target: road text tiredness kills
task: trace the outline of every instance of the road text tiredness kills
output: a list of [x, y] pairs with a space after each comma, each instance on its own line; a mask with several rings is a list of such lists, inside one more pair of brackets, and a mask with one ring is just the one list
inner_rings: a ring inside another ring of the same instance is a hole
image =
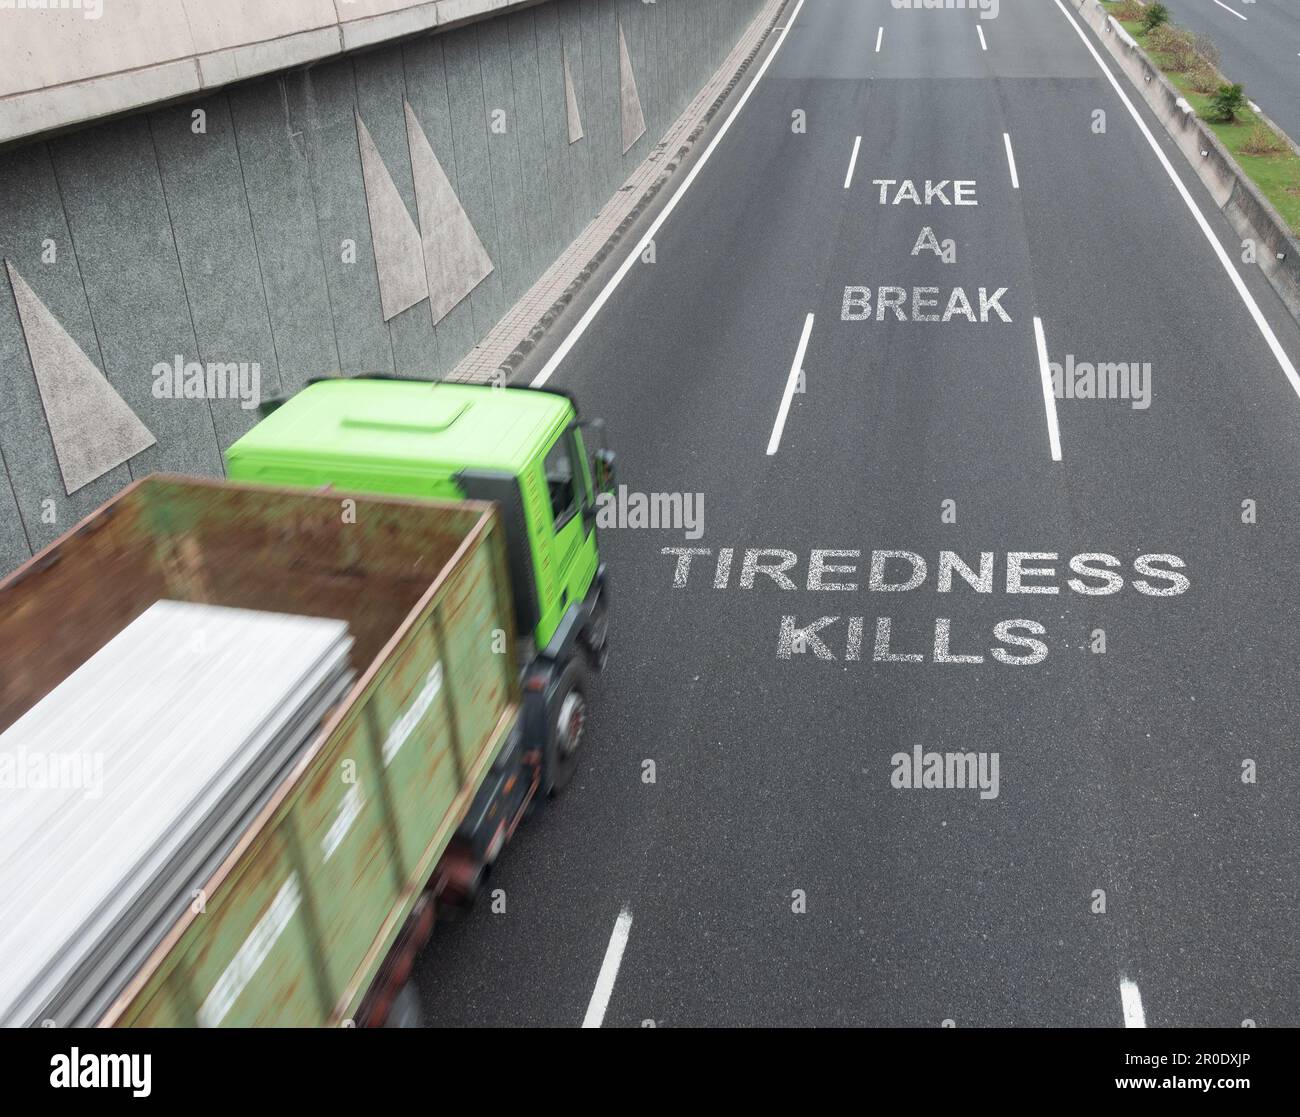
[[[664, 547], [660, 553], [674, 558], [673, 589], [750, 590], [831, 593], [954, 593], [1013, 597], [1070, 594], [1091, 598], [1130, 593], [1157, 599], [1184, 595], [1191, 585], [1183, 558], [1171, 553], [1144, 553], [1127, 560], [1106, 552], [1080, 552], [1067, 557], [1055, 551], [959, 552], [943, 549], [931, 563], [918, 552], [905, 550], [811, 549], [804, 560], [795, 551], [779, 548], [742, 548]], [[869, 653], [864, 647], [867, 617], [836, 612], [818, 616], [781, 615], [776, 656], [783, 660], [807, 653], [820, 660], [869, 661], [876, 664], [924, 663], [978, 665], [991, 661], [1010, 666], [1032, 666], [1048, 658], [1047, 628], [1038, 621], [1017, 616], [992, 623], [992, 647], [957, 653], [952, 618], [938, 615], [923, 638], [913, 631], [905, 648], [890, 616], [875, 616]], [[712, 570], [703, 574], [696, 567], [707, 564]]]

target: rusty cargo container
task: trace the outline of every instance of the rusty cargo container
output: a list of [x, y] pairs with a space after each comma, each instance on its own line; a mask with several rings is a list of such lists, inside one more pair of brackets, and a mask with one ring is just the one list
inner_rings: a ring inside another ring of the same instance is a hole
[[[123, 987], [98, 1024], [170, 1026], [333, 1025], [382, 1022], [405, 980], [416, 947], [427, 935], [440, 890], [455, 867], [454, 840], [471, 807], [482, 809], [484, 782], [516, 740], [520, 696], [504, 535], [494, 505], [376, 498], [155, 476], [136, 483], [0, 584], [0, 731], [8, 727], [156, 601], [171, 600], [347, 620], [355, 682], [215, 872]], [[500, 826], [517, 824], [522, 808]]]

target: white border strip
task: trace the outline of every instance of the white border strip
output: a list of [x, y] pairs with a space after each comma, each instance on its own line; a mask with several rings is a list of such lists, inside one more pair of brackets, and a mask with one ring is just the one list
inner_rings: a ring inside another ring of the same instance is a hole
[[691, 169], [679, 188], [660, 213], [617, 271], [531, 383], [534, 389], [545, 385], [653, 239], [708, 161], [746, 104], [779, 51], [802, 8], [804, 0], [799, 0], [774, 46], [707, 148]]
[[778, 449], [799, 375], [802, 369], [803, 361], [814, 321], [814, 313], [808, 313], [787, 381], [771, 436], [766, 451], [768, 456], [774, 455]]
[[600, 1028], [609, 1003], [630, 933], [632, 914], [625, 906], [617, 918], [582, 1025], [583, 1028]]
[[1199, 208], [1137, 110], [1080, 26], [1059, 0], [1055, 0], [1057, 6], [1076, 32], [1112, 86], [1154, 152], [1224, 268], [1264, 339], [1296, 394], [1300, 397], [1300, 377], [1258, 304]]

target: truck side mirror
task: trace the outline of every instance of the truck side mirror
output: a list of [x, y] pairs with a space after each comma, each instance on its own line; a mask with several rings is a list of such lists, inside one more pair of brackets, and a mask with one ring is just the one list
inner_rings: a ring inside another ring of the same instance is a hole
[[594, 479], [596, 490], [601, 493], [612, 493], [615, 485], [615, 471], [616, 456], [614, 452], [605, 448], [600, 448], [593, 453]]

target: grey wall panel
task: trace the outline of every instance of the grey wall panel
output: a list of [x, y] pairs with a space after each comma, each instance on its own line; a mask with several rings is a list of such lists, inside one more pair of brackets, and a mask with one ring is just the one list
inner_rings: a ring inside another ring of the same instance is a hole
[[280, 371], [281, 388], [292, 393], [310, 377], [336, 373], [340, 365], [311, 188], [302, 135], [291, 124], [284, 82], [275, 80], [232, 89], [229, 98]]
[[525, 198], [519, 147], [519, 121], [515, 111], [508, 24], [503, 18], [476, 25], [484, 100], [488, 123], [499, 110], [507, 113], [504, 132], [488, 128], [488, 147], [498, 239], [498, 254], [493, 257], [502, 280], [507, 303], [512, 305], [526, 290], [541, 271], [533, 272], [529, 243], [531, 231], [528, 213], [536, 203]]
[[[260, 399], [272, 398], [281, 392], [279, 373], [235, 137], [224, 95], [183, 107], [157, 112], [151, 116], [151, 129], [197, 344], [195, 359], [205, 362], [237, 362], [259, 367]], [[225, 399], [209, 401], [220, 447], [225, 449], [257, 420], [256, 400]], [[193, 111], [204, 112], [206, 132], [195, 133]]]
[[[352, 60], [343, 60], [287, 76], [285, 85], [293, 131], [302, 133], [330, 310], [341, 371], [349, 373], [394, 371], [391, 334], [383, 318], [355, 123], [356, 93]], [[347, 241], [355, 247], [355, 262], [346, 262]]]
[[[694, 80], [698, 70], [697, 59], [700, 48], [699, 36], [702, 24], [698, 5], [686, 3], [678, 6], [678, 27], [677, 50], [680, 56], [679, 67], [679, 80], [687, 92], [693, 92], [693, 87], [698, 84]], [[685, 101], [679, 107], [685, 109]]]
[[[36, 550], [50, 542], [132, 479], [127, 465], [120, 466], [68, 497], [65, 491], [10, 284], [0, 268], [0, 447], [26, 538]], [[46, 145], [38, 144], [15, 150], [0, 159], [0, 257], [10, 260], [39, 298], [90, 359], [103, 369], [102, 355], [83, 288], [75, 247], [62, 207], [59, 188]], [[43, 243], [47, 238], [55, 243], [55, 262], [42, 262]]]
[[647, 156], [659, 138], [660, 132], [655, 115], [655, 105], [658, 98], [657, 74], [651, 62], [651, 24], [658, 16], [658, 5], [645, 5], [636, 0], [618, 0], [619, 17], [624, 28], [632, 61], [646, 132], [630, 151], [623, 156], [623, 173], [625, 179]]
[[603, 157], [603, 196], [607, 198], [613, 195], [624, 182], [622, 151], [622, 127], [618, 35], [618, 0], [599, 0], [597, 49], [601, 68], [602, 85], [601, 106], [606, 124], [602, 147]]
[[664, 77], [666, 98], [665, 117], [670, 123], [679, 115], [683, 106], [682, 95], [684, 91], [680, 82], [680, 28], [683, 6], [679, 3], [671, 3], [664, 7], [660, 38], [661, 68]]
[[[460, 191], [441, 36], [411, 41], [402, 51], [407, 98], [445, 174], [459, 197]], [[470, 298], [466, 297], [435, 325], [437, 347], [431, 363], [432, 371], [439, 376], [445, 374], [471, 349], [480, 335], [476, 332]], [[476, 225], [476, 232], [491, 254], [491, 246]]]
[[[358, 109], [411, 218], [419, 228], [404, 105], [407, 89], [400, 47], [389, 47], [358, 56], [354, 64]], [[388, 322], [395, 370], [403, 374], [432, 376], [431, 359], [436, 350], [433, 322], [427, 297], [398, 315]]]
[[452, 124], [458, 196], [497, 269], [470, 294], [468, 301], [472, 309], [476, 336], [481, 336], [503, 315], [510, 305], [504, 293], [500, 262], [503, 250], [498, 237], [489, 150], [486, 113], [476, 26], [469, 26], [443, 36], [443, 51]]
[[[678, 82], [685, 90], [691, 88], [696, 70], [695, 56], [698, 49], [697, 39], [699, 18], [697, 6], [689, 3], [677, 6], [678, 20], [675, 42], [675, 52], [677, 56]], [[685, 108], [685, 101], [679, 103], [678, 112]]]
[[581, 206], [576, 196], [579, 179], [574, 166], [584, 141], [570, 144], [568, 139], [567, 106], [563, 73], [563, 57], [559, 10], [564, 4], [552, 4], [535, 9], [534, 21], [542, 150], [546, 160], [548, 188], [551, 200], [552, 244], [567, 245], [578, 232], [577, 219]]
[[528, 228], [528, 286], [542, 273], [563, 247], [556, 211], [559, 205], [547, 152], [554, 150], [555, 137], [548, 135], [544, 118], [534, 13], [531, 9], [516, 14], [505, 21], [509, 32], [510, 70], [514, 96], [514, 116], [520, 166], [525, 218]]
[[595, 90], [588, 84], [582, 23], [582, 3], [578, 0], [564, 0], [558, 11], [561, 46], [567, 59], [582, 117], [584, 138], [568, 147], [571, 171], [578, 184], [571, 205], [572, 236], [576, 236], [597, 213], [601, 203], [594, 172], [593, 146], [595, 142], [594, 123], [594, 104]]
[[706, 38], [708, 22], [708, 11], [705, 5], [691, 5], [689, 13], [689, 28], [688, 32], [689, 62], [688, 79], [698, 84], [697, 77], [703, 72], [707, 59], [707, 49]]
[[643, 110], [647, 126], [647, 151], [659, 142], [666, 125], [661, 116], [665, 99], [659, 63], [658, 39], [659, 31], [663, 23], [663, 13], [657, 5], [637, 5], [640, 12], [640, 23], [639, 34], [643, 41], [640, 49], [643, 54], [647, 88], [642, 91]]
[[587, 135], [583, 142], [588, 144], [589, 171], [597, 202], [597, 208], [609, 194], [609, 148], [615, 142], [610, 127], [611, 117], [604, 79], [602, 61], [600, 0], [580, 0], [579, 7], [582, 44], [582, 67], [584, 90], [584, 129]]
[[710, 38], [715, 32], [715, 25], [716, 7], [712, 5], [701, 5], [699, 13], [699, 20], [700, 28], [696, 61], [696, 75], [702, 74], [706, 69], [712, 57]]
[[177, 354], [197, 361], [198, 351], [147, 116], [128, 119], [61, 138], [50, 147], [103, 360], [102, 369], [110, 384], [151, 430], [158, 444], [137, 455], [129, 464], [134, 478], [158, 470], [219, 475], [221, 462], [210, 402], [205, 399], [154, 399], [152, 370], [158, 362], [172, 362]]
[[697, 5], [693, 11], [695, 28], [692, 40], [692, 78], [697, 79], [705, 71], [709, 56], [707, 38], [711, 31], [711, 8], [707, 5]]
[[668, 63], [667, 47], [669, 26], [673, 4], [657, 6], [657, 13], [651, 24], [654, 59], [653, 63], [656, 73], [657, 101], [652, 108], [654, 112], [654, 126], [650, 129], [657, 143], [672, 121], [673, 88]]
[[704, 70], [707, 59], [707, 44], [705, 39], [708, 23], [708, 13], [704, 5], [690, 5], [687, 17], [687, 34], [688, 58], [687, 80], [698, 86], [698, 77]]
[[584, 43], [584, 65], [594, 70], [595, 92], [593, 99], [593, 114], [600, 127], [592, 150], [597, 187], [602, 198], [610, 197], [616, 186], [621, 128], [618, 106], [617, 49], [616, 24], [612, 17], [612, 0], [591, 0], [591, 29]]

